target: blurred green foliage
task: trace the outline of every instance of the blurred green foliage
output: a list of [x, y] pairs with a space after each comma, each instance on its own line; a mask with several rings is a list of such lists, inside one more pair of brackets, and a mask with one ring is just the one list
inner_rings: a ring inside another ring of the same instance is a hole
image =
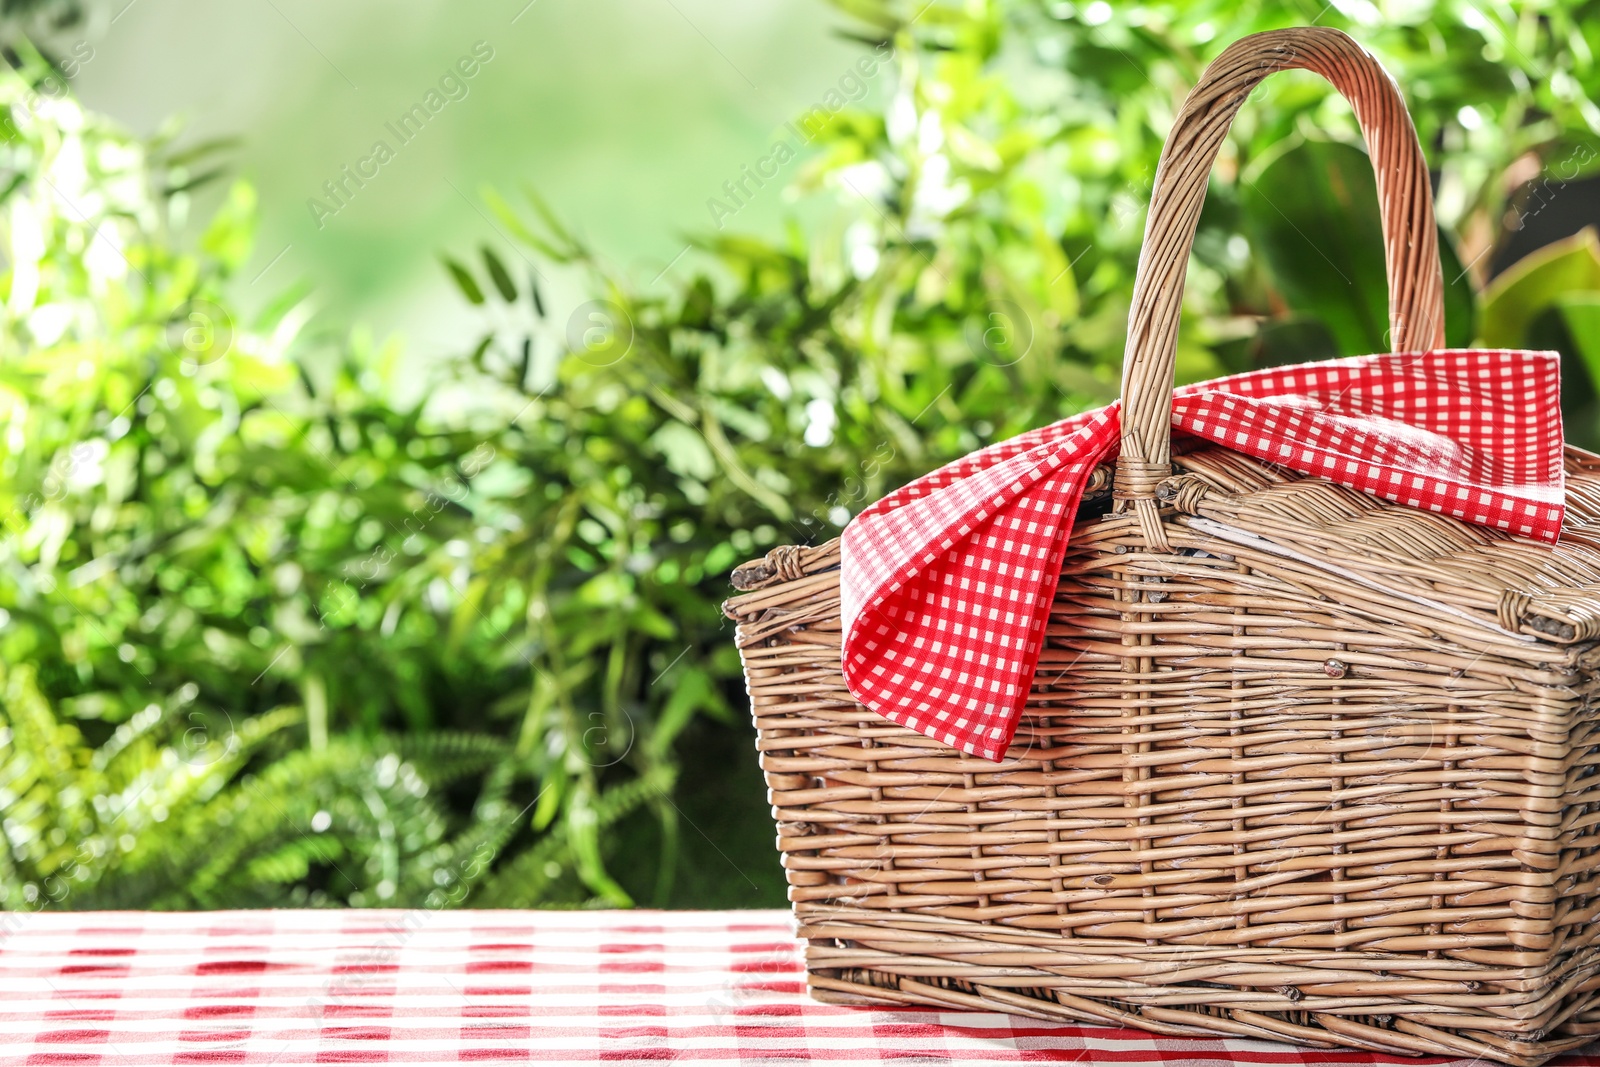
[[[1185, 89], [1222, 45], [1248, 32], [1316, 20], [1346, 28], [1381, 56], [1404, 86], [1437, 176], [1452, 343], [1553, 344], [1567, 356], [1569, 438], [1594, 440], [1600, 263], [1592, 234], [1544, 251], [1477, 294], [1492, 253], [1535, 212], [1565, 210], [1596, 156], [1595, 4], [1147, 4], [839, 2], [866, 48], [893, 47], [898, 74], [882, 108], [842, 111], [820, 131], [793, 188], [835, 198], [829, 222], [773, 241], [717, 233], [697, 241], [700, 271], [663, 293], [613, 274], [533, 193], [483, 199], [515, 246], [450, 250], [443, 273], [483, 315], [483, 329], [402, 404], [396, 348], [355, 335], [307, 334], [304, 294], [289, 292], [246, 319], [227, 294], [250, 245], [252, 194], [236, 185], [193, 247], [175, 237], [208, 154], [134, 142], [63, 100], [38, 98], [39, 64], [0, 85], [5, 112], [0, 437], [0, 730], [0, 897], [9, 908], [115, 906], [772, 903], [782, 898], [750, 752], [725, 743], [743, 730], [738, 662], [718, 609], [730, 566], [779, 542], [823, 540], [881, 492], [969, 450], [1114, 397], [1144, 207], [1163, 136]], [[1346, 106], [1310, 75], [1278, 75], [1254, 94], [1215, 173], [1190, 272], [1178, 368], [1185, 378], [1387, 347], [1373, 182]], [[593, 299], [569, 314], [544, 304], [552, 275], [579, 276]]]
[[[64, 99], [38, 99], [23, 81], [10, 80], [6, 155], [7, 349], [0, 377], [3, 559], [0, 563], [0, 659], [8, 665], [0, 727], [0, 800], [9, 848], [0, 852], [0, 891], [7, 906], [197, 906], [347, 903], [429, 905], [477, 896], [510, 903], [631, 899], [601, 866], [601, 834], [641, 804], [671, 809], [672, 737], [697, 711], [727, 712], [720, 692], [696, 663], [674, 668], [671, 706], [634, 724], [621, 692], [641, 672], [672, 667], [634, 658], [641, 636], [676, 639], [677, 623], [630, 592], [632, 559], [600, 560], [594, 514], [626, 490], [630, 470], [589, 452], [578, 424], [536, 410], [476, 411], [450, 421], [384, 401], [396, 350], [352, 338], [299, 337], [306, 307], [293, 291], [244, 322], [223, 308], [225, 284], [249, 252], [252, 194], [238, 184], [190, 250], [172, 237], [209, 153], [135, 144]], [[551, 628], [566, 627], [568, 663], [543, 655]], [[546, 475], [532, 494], [530, 468]]]

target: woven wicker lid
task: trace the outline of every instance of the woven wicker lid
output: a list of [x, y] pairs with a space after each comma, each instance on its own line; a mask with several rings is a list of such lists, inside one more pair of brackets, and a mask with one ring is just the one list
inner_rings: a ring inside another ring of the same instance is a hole
[[1383, 500], [1322, 479], [1304, 477], [1210, 444], [1174, 458], [1179, 472], [1157, 488], [1158, 501], [1181, 516], [1183, 524], [1215, 538], [1221, 553], [1230, 539], [1274, 552], [1303, 566], [1357, 578], [1370, 587], [1474, 619], [1528, 639], [1565, 644], [1600, 639], [1600, 457], [1572, 448], [1567, 449], [1567, 506], [1561, 542], [1553, 546], [1516, 538], [1509, 533]]

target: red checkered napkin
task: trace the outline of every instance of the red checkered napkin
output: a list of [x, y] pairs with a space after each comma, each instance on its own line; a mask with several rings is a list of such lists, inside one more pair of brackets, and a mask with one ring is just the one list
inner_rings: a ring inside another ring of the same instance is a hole
[[[1086, 479], [1096, 464], [1114, 458], [1120, 437], [1118, 403], [986, 447], [893, 492], [858, 515], [842, 534], [843, 672], [854, 697], [883, 716], [974, 755], [1003, 760], [1029, 692], [1067, 541]], [[1307, 475], [1319, 476], [1403, 505], [1446, 514], [1536, 540], [1554, 543], [1561, 531], [1564, 495], [1559, 357], [1551, 352], [1445, 350], [1310, 363], [1226, 377], [1175, 391], [1173, 428]]]

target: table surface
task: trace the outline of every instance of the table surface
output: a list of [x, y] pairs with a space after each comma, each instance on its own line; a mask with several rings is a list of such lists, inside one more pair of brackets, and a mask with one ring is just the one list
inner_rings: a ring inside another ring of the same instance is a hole
[[[0, 1064], [294, 1064], [332, 1062], [458, 1063], [464, 1061], [783, 1063], [1005, 1064], [1046, 1062], [1333, 1064], [1449, 1062], [1300, 1049], [1263, 1041], [1172, 1039], [1108, 1027], [1059, 1025], [999, 1014], [937, 1010], [871, 1010], [817, 1004], [806, 997], [799, 951], [787, 912], [523, 912], [415, 910], [0, 914]], [[1600, 1067], [1600, 1053], [1555, 1062]]]

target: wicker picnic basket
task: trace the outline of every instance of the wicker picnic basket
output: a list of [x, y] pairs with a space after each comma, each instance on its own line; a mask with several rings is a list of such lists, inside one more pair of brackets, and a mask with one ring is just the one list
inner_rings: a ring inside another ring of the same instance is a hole
[[1005, 762], [991, 764], [889, 722], [853, 701], [840, 670], [839, 543], [779, 549], [737, 570], [732, 601], [760, 750], [814, 997], [844, 1003], [921, 1004], [1122, 1025], [1168, 1034], [1248, 1036], [1305, 1044], [1537, 1064], [1600, 1033], [1600, 958], [1594, 946], [1600, 813], [1595, 670], [1600, 649], [1600, 457], [1567, 449], [1568, 511], [1559, 546], [1540, 545], [1287, 472], [1210, 444], [1171, 456], [1171, 389], [1182, 280], [1211, 164], [1236, 110], [1266, 74], [1291, 67], [1319, 72], [1354, 104], [1376, 172], [1385, 232], [1395, 351], [1441, 347], [1442, 294], [1428, 172], [1397, 87], [1372, 57], [1338, 31], [1309, 29], [1257, 34], [1225, 50], [1184, 104], [1158, 168], [1131, 316], [1120, 455], [1114, 472], [1099, 467], [1074, 526], [1029, 706]]

